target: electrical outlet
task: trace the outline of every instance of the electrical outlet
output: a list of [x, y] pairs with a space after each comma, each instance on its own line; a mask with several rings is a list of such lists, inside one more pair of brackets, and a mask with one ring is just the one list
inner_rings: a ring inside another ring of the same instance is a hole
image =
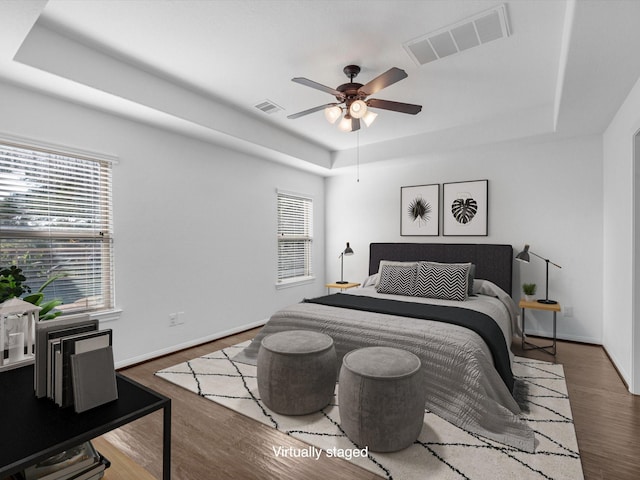
[[563, 309], [563, 315], [566, 317], [572, 317], [573, 315], [573, 307], [571, 306], [565, 306]]
[[184, 316], [184, 312], [177, 312], [175, 313], [170, 313], [169, 316], [169, 326], [172, 327], [184, 324], [185, 323]]

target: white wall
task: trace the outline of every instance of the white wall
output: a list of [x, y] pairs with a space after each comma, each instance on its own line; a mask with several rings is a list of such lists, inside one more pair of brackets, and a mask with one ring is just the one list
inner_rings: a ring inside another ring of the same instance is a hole
[[603, 316], [603, 344], [633, 393], [640, 394], [640, 312], [636, 311], [640, 297], [638, 277], [640, 258], [636, 252], [637, 241], [634, 230], [637, 226], [636, 217], [639, 205], [634, 205], [640, 198], [635, 192], [640, 186], [640, 181], [635, 178], [640, 172], [634, 159], [634, 137], [640, 128], [640, 80], [634, 87], [612, 121], [603, 136], [604, 154], [604, 221], [605, 229], [603, 259], [604, 263]]
[[[598, 343], [602, 342], [602, 233], [603, 223], [602, 200], [602, 144], [600, 135], [546, 143], [507, 143], [443, 153], [436, 153], [384, 162], [361, 165], [358, 183], [354, 169], [345, 169], [344, 173], [327, 179], [327, 256], [328, 281], [339, 278], [339, 261], [337, 257], [346, 241], [350, 241], [356, 255], [345, 258], [345, 279], [361, 282], [368, 273], [368, 243], [382, 241], [482, 243], [501, 243], [513, 245], [515, 255], [528, 242], [533, 251], [561, 265], [562, 269], [550, 268], [550, 296], [573, 308], [573, 317], [558, 315], [558, 337], [566, 339]], [[405, 186], [473, 180], [489, 179], [489, 235], [485, 237], [443, 237], [441, 228], [439, 237], [400, 237], [400, 187]], [[540, 290], [544, 288], [545, 262], [534, 257], [529, 265], [514, 262], [514, 298], [519, 299], [521, 282], [536, 282]], [[527, 332], [547, 335], [551, 334], [552, 324], [550, 314], [540, 313], [527, 316]]]
[[[123, 365], [239, 330], [265, 320], [278, 308], [324, 292], [324, 182], [321, 177], [218, 147], [210, 144], [0, 83], [0, 133], [30, 138], [45, 142], [114, 155], [121, 158], [113, 173], [116, 293], [116, 306], [124, 311], [119, 319], [102, 325], [114, 329], [114, 346], [117, 364]], [[276, 188], [310, 194], [314, 197], [314, 247], [316, 283], [275, 290], [277, 258], [276, 233]], [[169, 313], [184, 312], [185, 324], [169, 328]]]

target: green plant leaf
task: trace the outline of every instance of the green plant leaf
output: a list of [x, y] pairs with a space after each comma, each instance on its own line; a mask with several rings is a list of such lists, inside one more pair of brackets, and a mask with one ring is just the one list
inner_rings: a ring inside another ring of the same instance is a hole
[[46, 316], [48, 312], [49, 312], [54, 308], [62, 304], [62, 301], [58, 300], [52, 300], [45, 302], [41, 307], [40, 316]]
[[23, 300], [34, 305], [39, 306], [42, 301], [44, 297], [44, 293], [34, 293], [23, 297]]
[[22, 273], [22, 269], [14, 265], [13, 265], [8, 268], [0, 268], [0, 304], [10, 298], [19, 297], [24, 293], [30, 293], [31, 289], [28, 285], [24, 285], [21, 283], [27, 279]]
[[43, 292], [43, 291], [49, 284], [58, 279], [61, 278], [68, 276], [68, 273], [61, 273], [51, 277], [39, 288], [38, 292]]

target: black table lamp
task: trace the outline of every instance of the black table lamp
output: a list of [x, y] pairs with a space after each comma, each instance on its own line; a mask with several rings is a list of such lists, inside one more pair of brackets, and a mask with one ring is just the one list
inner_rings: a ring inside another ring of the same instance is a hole
[[346, 244], [346, 249], [342, 252], [340, 253], [339, 257], [341, 260], [341, 279], [335, 283], [338, 284], [347, 284], [348, 282], [343, 279], [343, 267], [344, 257], [345, 255], [349, 256], [354, 254], [354, 252], [349, 245], [349, 241]]
[[548, 297], [548, 290], [549, 262], [558, 268], [563, 268], [547, 259], [542, 257], [529, 250], [529, 245], [525, 245], [524, 250], [516, 255], [515, 259], [529, 264], [530, 258], [530, 254], [535, 256], [545, 261], [546, 263], [546, 298], [537, 300], [538, 303], [547, 304], [557, 304], [558, 302], [554, 300], [550, 300]]

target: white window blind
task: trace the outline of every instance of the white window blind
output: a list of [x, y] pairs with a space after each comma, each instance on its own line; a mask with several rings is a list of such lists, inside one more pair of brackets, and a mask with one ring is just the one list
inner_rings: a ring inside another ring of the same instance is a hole
[[313, 202], [311, 198], [295, 194], [278, 191], [277, 195], [278, 211], [278, 283], [288, 283], [311, 278], [313, 274], [312, 263], [313, 217]]
[[64, 303], [57, 308], [65, 312], [82, 312], [113, 309], [113, 299], [111, 161], [69, 156], [53, 152], [0, 143], [0, 267], [15, 265], [21, 268], [27, 279], [24, 283], [35, 293], [50, 277], [61, 276], [46, 287], [44, 301], [58, 299]]

